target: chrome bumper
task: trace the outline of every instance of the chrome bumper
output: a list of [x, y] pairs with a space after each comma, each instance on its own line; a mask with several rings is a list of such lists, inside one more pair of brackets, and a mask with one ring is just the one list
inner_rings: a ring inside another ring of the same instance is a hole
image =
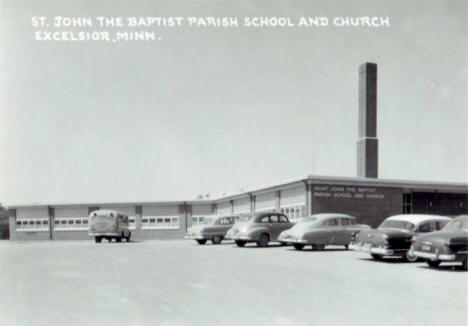
[[383, 256], [401, 255], [407, 251], [403, 249], [400, 250], [396, 250], [382, 247], [373, 247], [369, 245], [363, 245], [354, 243], [350, 243], [348, 249], [356, 251], [360, 251], [372, 254], [385, 255]]
[[436, 253], [419, 251], [415, 250], [411, 250], [410, 253], [411, 254], [417, 257], [422, 258], [423, 258], [435, 261], [439, 260], [442, 261], [455, 261], [456, 259], [456, 255], [454, 254], [440, 254]]

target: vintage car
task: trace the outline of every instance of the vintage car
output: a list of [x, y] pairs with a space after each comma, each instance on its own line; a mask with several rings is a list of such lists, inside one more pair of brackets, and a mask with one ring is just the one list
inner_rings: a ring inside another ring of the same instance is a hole
[[276, 212], [263, 212], [259, 213], [255, 213], [241, 217], [238, 221], [227, 233], [226, 238], [234, 240], [237, 246], [242, 247], [247, 243], [254, 242], [260, 247], [264, 247], [268, 246], [269, 242], [275, 242], [281, 232], [292, 227], [293, 223], [290, 223], [286, 215]]
[[356, 224], [356, 218], [347, 214], [329, 213], [315, 214], [301, 220], [291, 228], [281, 233], [278, 239], [281, 243], [293, 245], [295, 249], [302, 250], [307, 245], [311, 245], [314, 250], [323, 250], [326, 245], [341, 245], [347, 248], [353, 236], [358, 232], [364, 230], [371, 229], [370, 225]]
[[197, 241], [201, 245], [205, 244], [209, 240], [214, 244], [220, 244], [225, 237], [228, 230], [233, 226], [238, 216], [224, 216], [215, 218], [207, 219], [201, 224], [193, 226], [189, 228], [185, 237], [187, 239], [192, 239]]
[[417, 237], [421, 234], [436, 231], [441, 229], [451, 220], [449, 217], [433, 215], [413, 214], [407, 214], [405, 215], [397, 215], [389, 217], [382, 222], [380, 226], [376, 229], [362, 231], [356, 234], [349, 247], [351, 249], [370, 253], [374, 259], [379, 260], [386, 256], [399, 256], [407, 261], [414, 262], [419, 258], [412, 255], [409, 250], [412, 242], [413, 236]]
[[468, 215], [463, 215], [455, 218], [451, 221], [440, 231], [422, 235], [414, 239], [411, 249], [411, 254], [420, 258], [426, 259], [428, 265], [432, 267], [436, 267], [442, 262], [462, 262], [463, 269], [468, 270], [467, 262], [468, 232]]

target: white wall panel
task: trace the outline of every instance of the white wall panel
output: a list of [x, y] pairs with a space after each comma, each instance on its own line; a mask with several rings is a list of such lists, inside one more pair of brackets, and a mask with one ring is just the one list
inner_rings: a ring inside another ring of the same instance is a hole
[[208, 205], [192, 205], [192, 215], [214, 215], [214, 211], [212, 209], [212, 205], [210, 204], [206, 204]]
[[281, 190], [280, 202], [280, 206], [283, 207], [283, 206], [301, 204], [305, 204], [306, 200], [306, 192], [305, 185], [301, 186], [300, 186], [283, 190]]
[[88, 209], [87, 205], [82, 207], [58, 207], [54, 208], [54, 214], [55, 218], [66, 217], [87, 217], [88, 215]]
[[110, 206], [100, 206], [100, 209], [106, 209], [115, 210], [120, 212], [129, 216], [134, 216], [136, 215], [136, 211], [135, 206], [114, 206], [108, 205]]
[[231, 214], [231, 204], [228, 200], [228, 202], [224, 202], [220, 203], [217, 204], [217, 215], [220, 216], [227, 215]]
[[31, 208], [18, 208], [16, 213], [17, 219], [26, 218], [48, 218], [48, 207], [33, 207]]
[[268, 193], [256, 195], [255, 206], [255, 210], [258, 211], [262, 210], [266, 208], [270, 209], [271, 208], [276, 208], [276, 199], [275, 192], [270, 192], [272, 193]]
[[234, 201], [234, 213], [241, 213], [250, 212], [250, 197], [245, 197], [247, 198], [243, 198], [235, 200]]
[[164, 215], [170, 216], [174, 216], [179, 215], [179, 205], [165, 205], [163, 206], [143, 206], [142, 209], [142, 215], [145, 216], [166, 216]]

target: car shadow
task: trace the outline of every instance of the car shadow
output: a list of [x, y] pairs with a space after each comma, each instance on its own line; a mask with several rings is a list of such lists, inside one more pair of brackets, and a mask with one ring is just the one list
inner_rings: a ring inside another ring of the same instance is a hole
[[291, 247], [287, 248], [288, 251], [303, 252], [318, 252], [316, 253], [323, 252], [342, 252], [351, 251], [344, 248], [340, 249], [341, 248], [333, 248], [321, 250], [316, 250], [309, 247], [310, 248], [304, 248], [300, 250], [294, 249], [296, 248], [289, 248]]
[[409, 264], [422, 263], [422, 261], [409, 262], [397, 257], [398, 258], [388, 257], [390, 258], [385, 258], [378, 260], [371, 258], [358, 258], [359, 260], [377, 263], [396, 264]]
[[279, 244], [269, 244], [268, 246], [264, 247], [260, 247], [258, 246], [254, 243], [248, 243], [243, 247], [238, 247], [237, 245], [234, 247], [238, 248], [253, 249], [268, 249], [277, 248], [286, 247]]
[[440, 265], [437, 267], [432, 267], [425, 265], [421, 266], [418, 266], [418, 268], [424, 269], [437, 271], [442, 272], [468, 272], [468, 270], [464, 270], [462, 266], [460, 265]]

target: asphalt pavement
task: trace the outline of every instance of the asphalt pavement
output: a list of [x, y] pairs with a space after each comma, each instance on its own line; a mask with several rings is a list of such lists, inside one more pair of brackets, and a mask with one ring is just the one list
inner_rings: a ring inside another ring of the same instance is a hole
[[200, 246], [193, 241], [136, 241], [128, 243], [96, 243], [89, 241], [0, 242], [0, 325], [254, 325], [319, 325], [393, 325], [468, 325], [468, 273], [450, 265], [431, 270], [425, 263], [405, 263], [397, 259], [380, 262], [372, 260], [367, 254], [349, 251], [337, 246], [321, 252], [308, 250], [297, 251], [289, 247], [272, 246], [264, 249], [253, 246], [238, 248], [232, 243]]

